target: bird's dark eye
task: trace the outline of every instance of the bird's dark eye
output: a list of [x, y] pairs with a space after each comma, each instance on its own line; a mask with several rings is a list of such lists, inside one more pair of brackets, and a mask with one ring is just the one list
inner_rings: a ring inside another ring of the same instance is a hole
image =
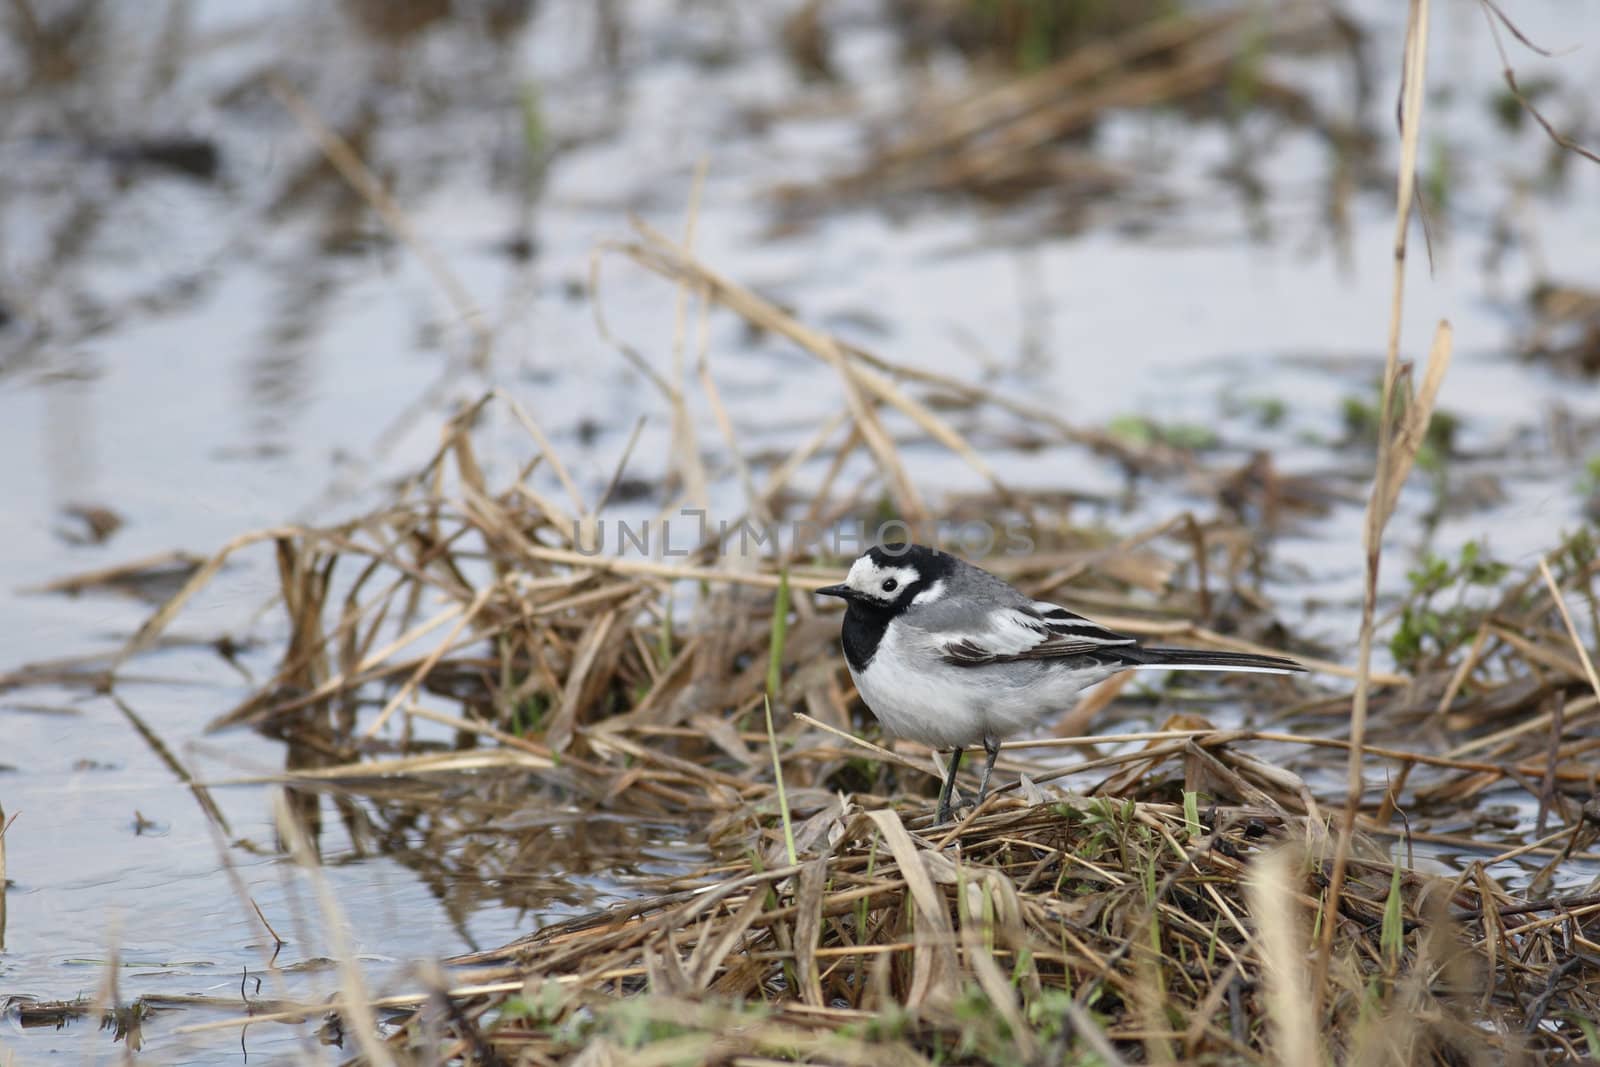
[[884, 581], [881, 587], [884, 592], [893, 592], [898, 586], [897, 580], [893, 578], [889, 578]]

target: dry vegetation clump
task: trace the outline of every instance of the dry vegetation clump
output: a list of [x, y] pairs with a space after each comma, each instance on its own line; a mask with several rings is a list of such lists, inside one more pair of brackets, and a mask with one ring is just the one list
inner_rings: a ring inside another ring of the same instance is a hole
[[[897, 5], [905, 39], [914, 53], [942, 44], [978, 58], [1000, 56], [998, 72], [979, 63], [969, 85], [920, 94], [910, 113], [893, 117], [862, 164], [819, 185], [786, 187], [780, 191], [789, 211], [827, 211], [865, 198], [901, 207], [919, 197], [958, 195], [1005, 203], [1037, 193], [1062, 205], [1059, 222], [1072, 230], [1082, 225], [1085, 208], [1103, 209], [1123, 195], [1145, 216], [1172, 199], [1156, 174], [1105, 158], [1094, 144], [1094, 132], [1109, 115], [1169, 108], [1181, 110], [1190, 118], [1233, 124], [1246, 114], [1263, 117], [1281, 129], [1306, 131], [1327, 144], [1334, 164], [1327, 190], [1329, 220], [1342, 218], [1350, 192], [1374, 178], [1375, 135], [1361, 123], [1371, 89], [1362, 33], [1354, 22], [1329, 5], [1290, 4], [1268, 10], [1247, 5], [1193, 10], [1162, 4], [955, 3]], [[1318, 56], [1340, 63], [1353, 89], [1349, 113], [1329, 114], [1325, 104], [1272, 72], [1268, 59]], [[1266, 188], [1250, 152], [1242, 146], [1224, 176], [1256, 199]]]
[[1138, 0], [1126, 3], [1074, 3], [1069, 0], [993, 0], [989, 2], [966, 0], [937, 0], [921, 3], [896, 0], [888, 5], [888, 14], [904, 51], [912, 55], [923, 54], [936, 45], [948, 45], [977, 60], [992, 62], [1003, 69], [1026, 71], [1060, 57], [1081, 46], [1172, 15], [1182, 7], [1164, 0]]
[[[1507, 895], [1478, 866], [1454, 878], [1427, 877], [1394, 865], [1385, 851], [1364, 840], [1358, 850], [1339, 916], [1341, 946], [1312, 1034], [1272, 1032], [1285, 991], [1310, 1016], [1306, 937], [1327, 882], [1325, 830], [1260, 788], [1245, 787], [1246, 802], [1221, 801], [1250, 770], [1235, 766], [1227, 746], [1190, 746], [1122, 798], [1080, 796], [1044, 803], [1001, 801], [950, 830], [910, 831], [896, 811], [838, 802], [808, 822], [798, 864], [755, 857], [717, 868], [610, 911], [554, 925], [504, 948], [459, 959], [451, 1012], [425, 1004], [390, 1041], [426, 1058], [492, 1051], [509, 1062], [758, 1062], [763, 1058], [827, 1063], [1284, 1061], [1294, 1044], [1359, 1062], [1474, 1062], [1482, 1058], [1546, 1061], [1585, 1048], [1599, 960], [1562, 942], [1600, 909], [1600, 899], [1534, 906]], [[1285, 928], [1281, 945], [1262, 937], [1264, 910]], [[1140, 793], [1181, 795], [1177, 803], [1136, 799]]]
[[[330, 528], [287, 527], [244, 537], [202, 565], [127, 650], [150, 645], [232, 553], [259, 541], [273, 545], [289, 636], [278, 672], [214, 727], [253, 726], [288, 741], [284, 781], [312, 841], [328, 794], [355, 843], [411, 865], [462, 916], [487, 899], [548, 914], [553, 905], [583, 916], [448, 963], [448, 976], [421, 976], [429, 992], [370, 1001], [389, 1013], [388, 1051], [423, 1062], [1036, 1062], [1224, 1059], [1237, 1062], [1555, 1060], [1590, 1049], [1600, 966], [1592, 888], [1594, 683], [1565, 611], [1568, 598], [1585, 598], [1591, 626], [1596, 553], [1579, 537], [1524, 575], [1465, 562], [1398, 609], [1426, 638], [1407, 675], [1372, 671], [1371, 736], [1357, 754], [1366, 776], [1334, 914], [1325, 914], [1338, 855], [1336, 775], [1352, 749], [1348, 692], [1247, 675], [1228, 684], [1279, 720], [1275, 730], [1215, 727], [1192, 689], [1149, 706], [1111, 686], [1062, 722], [1063, 739], [1007, 745], [1001, 791], [954, 828], [927, 825], [939, 768], [920, 748], [881, 749], [837, 656], [837, 617], [819, 614], [804, 590], [835, 579], [840, 562], [788, 544], [759, 557], [711, 540], [682, 560], [592, 554], [604, 499], [587, 507], [531, 413], [493, 392], [450, 421], [436, 455], [374, 512]], [[1179, 476], [1213, 494], [1214, 517], [1185, 514], [1120, 540], [1074, 527], [1071, 495], [1013, 491], [996, 477], [991, 492], [950, 501], [949, 515], [1013, 513], [1033, 523], [1039, 551], [991, 561], [1023, 586], [1140, 633], [1236, 649], [1289, 648], [1334, 680], [1354, 674], [1287, 630], [1258, 584], [1276, 532], [1314, 501], [1260, 456], [1238, 470], [1210, 470], [1196, 453], [1069, 426], [1047, 417], [1028, 422], [1050, 447], [1089, 450], [1151, 478]], [[882, 420], [893, 411], [992, 478], [993, 472], [951, 421], [1026, 414], [975, 387], [917, 374], [809, 328], [649, 230], [621, 251], [836, 367], [853, 404], [788, 456], [738, 457], [752, 515], [818, 520], [927, 511]], [[533, 458], [495, 484], [479, 459], [477, 430], [492, 407], [524, 425]], [[1480, 797], [1540, 804], [1542, 837], [1496, 823]], [[841, 489], [842, 456], [868, 450], [880, 480]], [[260, 1001], [249, 1021], [303, 1019], [309, 1005]], [[808, 461], [829, 470], [818, 493], [795, 492], [790, 479]], [[1334, 923], [1333, 950], [1319, 978], [1314, 935]], [[1452, 580], [1496, 595], [1450, 600]], [[340, 1009], [331, 1032], [365, 1024]], [[1129, 721], [1163, 728], [1106, 735]], [[534, 487], [541, 466], [561, 493]]]
[[1553, 283], [1538, 285], [1529, 295], [1528, 303], [1531, 321], [1526, 336], [1519, 345], [1523, 358], [1531, 362], [1546, 364], [1575, 377], [1591, 378], [1600, 373], [1600, 293], [1591, 288]]
[[[869, 722], [841, 684], [835, 615], [820, 615], [803, 591], [835, 580], [840, 560], [788, 541], [766, 556], [742, 552], [740, 524], [733, 522], [678, 560], [615, 554], [597, 544], [605, 499], [586, 505], [532, 416], [513, 400], [495, 391], [452, 419], [435, 456], [370, 514], [327, 528], [289, 527], [245, 535], [192, 571], [182, 589], [136, 634], [123, 659], [157, 643], [183, 607], [235, 553], [261, 541], [273, 546], [289, 635], [279, 667], [248, 699], [214, 719], [212, 729], [249, 725], [286, 740], [297, 782], [371, 780], [386, 774], [486, 770], [498, 760], [511, 769], [537, 771], [555, 799], [605, 804], [623, 793], [641, 815], [736, 811], [764, 787], [749, 780], [766, 766], [759, 734], [762, 706], [769, 697], [781, 723], [795, 710], [846, 734]], [[1010, 579], [1140, 633], [1250, 652], [1290, 640], [1265, 599], [1250, 588], [1267, 556], [1243, 518], [1182, 516], [1120, 539], [1073, 525], [1071, 494], [1009, 489], [936, 406], [907, 387], [915, 384], [975, 409], [1008, 408], [1046, 445], [1088, 447], [1134, 472], [1196, 474], [1195, 457], [1159, 442], [1131, 443], [992, 396], [981, 388], [910, 371], [814, 331], [647, 230], [624, 252], [836, 365], [852, 398], [852, 420], [832, 419], [789, 456], [770, 458], [768, 484], [757, 490], [749, 458], [734, 454], [751, 490], [745, 521], [793, 520], [815, 530], [887, 513], [925, 519], [930, 515], [882, 421], [889, 411], [903, 416], [992, 481], [991, 492], [951, 501], [942, 517], [1025, 521], [1035, 551], [990, 562]], [[491, 487], [477, 456], [474, 428], [492, 405], [508, 413], [528, 430], [535, 457], [502, 488]], [[887, 794], [900, 787], [854, 751], [803, 785]], [[1277, 515], [1294, 509], [1278, 500], [1278, 478], [1235, 474], [1212, 479], [1238, 508], [1249, 498]], [[846, 459], [861, 450], [877, 459], [885, 485], [837, 486]], [[787, 481], [807, 460], [828, 468], [820, 491], [797, 495]], [[528, 472], [543, 464], [571, 501], [535, 489]], [[454, 728], [454, 740], [414, 736], [419, 721]], [[680, 476], [685, 487], [706, 477], [691, 469]]]

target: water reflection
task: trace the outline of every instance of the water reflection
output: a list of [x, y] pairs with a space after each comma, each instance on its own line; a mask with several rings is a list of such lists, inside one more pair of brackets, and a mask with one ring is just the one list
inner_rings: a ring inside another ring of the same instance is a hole
[[323, 788], [290, 788], [294, 815], [310, 836], [322, 833], [324, 800], [331, 802], [344, 824], [351, 850], [338, 863], [380, 854], [412, 870], [444, 908], [463, 943], [479, 949], [468, 921], [486, 907], [506, 908], [545, 920], [554, 912], [594, 910], [687, 871], [708, 859], [706, 848], [688, 843], [690, 827], [572, 802], [570, 791], [534, 775], [487, 772], [481, 774], [358, 779]]

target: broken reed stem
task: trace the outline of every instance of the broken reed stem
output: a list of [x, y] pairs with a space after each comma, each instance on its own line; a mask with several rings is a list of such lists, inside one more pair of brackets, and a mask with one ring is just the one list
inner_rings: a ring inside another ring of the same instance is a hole
[[1598, 700], [1600, 697], [1600, 680], [1587, 649], [1583, 643], [1565, 603], [1558, 585], [1549, 569], [1546, 557], [1541, 556], [1538, 562], [1538, 567], [1545, 582], [1548, 587], [1553, 601], [1562, 619], [1570, 640], [1581, 662], [1587, 679]]
[[284, 792], [279, 790], [275, 793], [273, 806], [277, 828], [291, 856], [311, 881], [327, 934], [331, 941], [346, 1009], [343, 1014], [366, 1062], [377, 1067], [394, 1067], [395, 1062], [386, 1043], [380, 1038], [376, 1014], [358, 961], [349, 942], [342, 910], [332, 887], [323, 872], [318, 858]]
[[772, 713], [772, 701], [776, 698], [782, 682], [782, 666], [787, 634], [787, 617], [789, 609], [789, 595], [788, 572], [786, 567], [780, 572], [772, 619], [766, 690], [763, 698], [766, 734], [772, 757], [777, 800], [780, 811], [788, 862], [792, 867], [798, 863], [796, 844]]
[[[531, 558], [622, 575], [739, 584], [776, 590], [784, 580], [772, 573], [660, 563], [651, 560], [602, 555], [548, 547], [530, 543], [522, 549], [523, 554]], [[790, 584], [809, 591], [835, 582], [832, 578], [794, 577]]]
[[1320, 1018], [1355, 821], [1362, 794], [1362, 770], [1382, 533], [1389, 517], [1392, 484], [1398, 471], [1390, 470], [1395, 431], [1394, 396], [1400, 372], [1399, 351], [1403, 306], [1407, 233], [1415, 189], [1415, 170], [1424, 96], [1429, 8], [1428, 0], [1411, 0], [1406, 31], [1400, 120], [1402, 148], [1398, 174], [1391, 311], [1379, 417], [1379, 434], [1375, 481], [1369, 499], [1363, 538], [1366, 563], [1355, 692], [1352, 701], [1347, 790], [1323, 914], [1313, 979], [1314, 1017]]

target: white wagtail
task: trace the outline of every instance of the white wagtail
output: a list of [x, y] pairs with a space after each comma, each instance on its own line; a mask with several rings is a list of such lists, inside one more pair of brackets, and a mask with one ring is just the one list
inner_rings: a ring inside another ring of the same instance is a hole
[[942, 551], [915, 544], [892, 544], [872, 548], [854, 562], [844, 583], [816, 590], [847, 601], [841, 638], [850, 672], [865, 703], [890, 733], [954, 752], [939, 798], [937, 823], [948, 823], [954, 784], [964, 749], [981, 743], [987, 755], [977, 802], [984, 800], [1002, 739], [1031, 728], [1070, 703], [1079, 690], [1126, 669], [1218, 670], [1284, 674], [1305, 670], [1291, 659], [1253, 654], [1141, 646], [1135, 637], [1120, 634], [1052, 603], [1033, 600], [993, 574]]

